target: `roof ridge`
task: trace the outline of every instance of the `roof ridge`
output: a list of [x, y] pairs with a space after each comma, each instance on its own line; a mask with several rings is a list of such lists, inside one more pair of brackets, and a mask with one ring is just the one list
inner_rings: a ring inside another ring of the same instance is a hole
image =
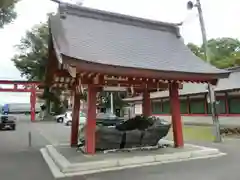
[[176, 34], [176, 36], [181, 37], [178, 25], [173, 23], [164, 22], [155, 20], [148, 19], [139, 17], [112, 12], [86, 7], [81, 6], [68, 3], [65, 2], [60, 4], [59, 9], [59, 10], [62, 15], [61, 17], [66, 16], [67, 14], [80, 16], [81, 17], [86, 17], [94, 19], [98, 19], [106, 21], [109, 21], [122, 24], [136, 26], [154, 30], [168, 31], [169, 32]]

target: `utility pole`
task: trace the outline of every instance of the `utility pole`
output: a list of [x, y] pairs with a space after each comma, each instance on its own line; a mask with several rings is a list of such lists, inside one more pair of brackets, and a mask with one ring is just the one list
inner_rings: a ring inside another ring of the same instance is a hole
[[113, 92], [111, 92], [110, 95], [110, 109], [112, 114], [114, 114], [114, 107], [113, 96]]
[[[214, 132], [215, 137], [214, 141], [217, 142], [221, 142], [222, 140], [220, 132], [220, 125], [216, 109], [216, 105], [215, 94], [213, 87], [209, 82], [208, 84], [208, 93], [209, 101], [211, 108], [211, 112], [213, 123], [214, 128], [215, 130], [215, 134]], [[206, 61], [210, 64], [211, 63], [210, 61], [208, 49], [207, 38], [206, 30], [204, 21], [203, 16], [203, 14], [200, 0], [196, 0], [196, 2], [194, 5], [193, 2], [189, 1], [187, 5], [188, 9], [193, 9], [193, 7], [196, 7], [198, 11], [199, 16], [199, 20], [201, 29], [202, 37], [204, 52], [204, 57]]]

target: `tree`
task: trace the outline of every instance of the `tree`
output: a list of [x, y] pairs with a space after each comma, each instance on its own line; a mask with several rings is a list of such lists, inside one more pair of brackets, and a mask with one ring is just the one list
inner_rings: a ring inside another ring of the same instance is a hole
[[[22, 76], [28, 79], [26, 80], [33, 81], [44, 81], [45, 77], [45, 70], [47, 62], [48, 54], [48, 44], [49, 34], [48, 27], [46, 23], [42, 23], [33, 27], [30, 31], [27, 31], [24, 37], [23, 37], [18, 45], [16, 45], [17, 52], [15, 55], [12, 59], [17, 69], [21, 72], [21, 76]], [[50, 93], [46, 87], [43, 94], [40, 98], [46, 99], [49, 102], [46, 104], [49, 104], [51, 100], [54, 104], [54, 110], [55, 112], [59, 112], [61, 107], [60, 97], [61, 93], [60, 89]]]
[[34, 27], [29, 31], [27, 31], [25, 37], [22, 38], [19, 45], [16, 46], [18, 53], [14, 56], [12, 60], [17, 68], [21, 73], [22, 76], [27, 78], [29, 80], [37, 80], [41, 81], [44, 80], [45, 70], [46, 65], [47, 61], [47, 55], [48, 49], [47, 51], [48, 43], [48, 37], [49, 37], [47, 24], [41, 24]]
[[3, 28], [4, 25], [7, 24], [11, 23], [13, 19], [14, 20], [16, 18], [17, 14], [14, 10], [15, 6], [15, 4], [20, 0], [1, 0], [0, 3], [0, 28]]
[[[240, 42], [238, 39], [228, 38], [224, 38], [210, 39], [208, 42], [209, 56], [211, 64], [219, 68], [225, 68], [232, 67], [240, 65]], [[189, 47], [194, 54], [202, 59], [204, 59], [203, 48], [203, 46], [199, 47], [198, 46], [191, 43], [190, 42], [187, 46]]]
[[[29, 31], [27, 31], [25, 37], [22, 38], [19, 45], [16, 46], [18, 52], [13, 58], [12, 60], [17, 68], [21, 73], [21, 75], [29, 80], [43, 81], [45, 78], [45, 69], [47, 61], [48, 51], [48, 39], [49, 37], [47, 24], [43, 23], [45, 24], [40, 24], [34, 27]], [[50, 101], [54, 102], [54, 108], [56, 112], [60, 106], [60, 97], [61, 91], [57, 90], [53, 93], [48, 91], [47, 87], [42, 97], [44, 99], [50, 100]], [[121, 109], [125, 104], [122, 100], [121, 93], [114, 93], [114, 106]], [[101, 97], [104, 96], [106, 100], [105, 102], [100, 101], [104, 107], [110, 107], [110, 97], [108, 93], [101, 93]], [[85, 90], [80, 99], [87, 100], [87, 94]], [[101, 99], [100, 96], [98, 99]]]
[[196, 45], [192, 43], [190, 43], [187, 45], [190, 50], [197, 56], [204, 60], [204, 53], [203, 49]]

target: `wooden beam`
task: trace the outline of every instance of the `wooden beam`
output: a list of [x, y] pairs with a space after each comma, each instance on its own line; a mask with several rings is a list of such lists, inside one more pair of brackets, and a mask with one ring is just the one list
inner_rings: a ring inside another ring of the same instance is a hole
[[35, 85], [33, 84], [39, 85], [43, 83], [39, 81], [31, 81], [17, 80], [0, 80], [0, 84], [9, 85], [15, 85], [13, 84], [22, 85]]
[[66, 66], [67, 70], [71, 76], [71, 77], [76, 78], [77, 74], [76, 67], [74, 67], [70, 65], [67, 64]]
[[0, 92], [31, 92], [31, 90], [21, 89], [5, 88], [3, 90], [1, 87]]

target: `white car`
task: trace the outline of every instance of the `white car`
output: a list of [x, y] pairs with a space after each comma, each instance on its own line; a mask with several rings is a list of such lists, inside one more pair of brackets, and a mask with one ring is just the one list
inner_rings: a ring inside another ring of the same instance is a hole
[[[67, 126], [71, 125], [72, 121], [72, 112], [66, 112], [64, 118], [64, 120], [63, 121], [66, 126]], [[86, 114], [84, 112], [80, 112], [79, 115], [79, 125], [84, 125], [86, 122]]]
[[66, 113], [64, 114], [60, 114], [55, 116], [55, 121], [56, 119], [57, 123], [63, 123], [64, 119], [64, 117]]

